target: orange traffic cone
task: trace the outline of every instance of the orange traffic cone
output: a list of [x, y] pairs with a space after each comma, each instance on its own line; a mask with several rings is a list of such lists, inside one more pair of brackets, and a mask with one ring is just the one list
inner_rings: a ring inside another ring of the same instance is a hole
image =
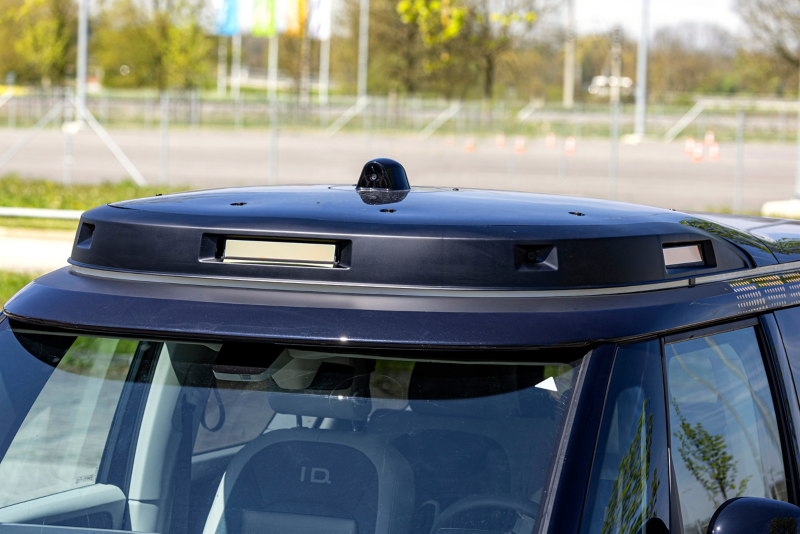
[[514, 147], [514, 151], [518, 154], [522, 154], [525, 152], [526, 146], [525, 141], [525, 137], [523, 136], [517, 136], [515, 140]]
[[573, 136], [568, 136], [565, 140], [564, 147], [564, 151], [567, 156], [571, 156], [575, 154], [576, 150], [576, 138]]
[[692, 155], [692, 159], [695, 163], [699, 163], [703, 161], [704, 155], [704, 148], [702, 144], [696, 143], [693, 150]]
[[692, 137], [688, 137], [685, 142], [685, 144], [684, 151], [687, 156], [692, 157], [693, 155], [696, 143], [695, 139]]
[[719, 144], [715, 141], [714, 143], [710, 145], [708, 151], [709, 161], [714, 162], [718, 162], [721, 156]]

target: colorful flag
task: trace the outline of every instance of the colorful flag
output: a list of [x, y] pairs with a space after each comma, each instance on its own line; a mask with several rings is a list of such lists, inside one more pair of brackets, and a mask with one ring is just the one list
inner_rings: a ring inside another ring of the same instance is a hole
[[276, 17], [276, 6], [277, 0], [254, 0], [253, 23], [251, 32], [253, 36], [264, 37], [271, 37], [277, 34]]
[[215, 19], [217, 34], [223, 36], [231, 36], [239, 34], [238, 0], [221, 0], [217, 7], [216, 20]]
[[286, 35], [295, 36], [299, 36], [303, 34], [308, 14], [308, 0], [286, 0]]
[[308, 29], [308, 34], [309, 38], [316, 39], [323, 41], [331, 39], [332, 0], [309, 0]]

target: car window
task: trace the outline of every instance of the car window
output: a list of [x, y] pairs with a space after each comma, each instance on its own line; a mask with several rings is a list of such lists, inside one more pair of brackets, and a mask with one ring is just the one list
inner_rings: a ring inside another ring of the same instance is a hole
[[669, 525], [669, 468], [667, 447], [666, 428], [660, 345], [657, 340], [620, 347], [616, 354], [606, 400], [581, 527], [581, 534], [636, 533], [646, 523], [648, 531], [660, 532], [653, 523], [658, 522]]
[[[531, 532], [535, 525], [554, 454], [568, 422], [566, 418], [586, 354], [585, 350], [485, 351], [476, 362], [475, 351], [339, 351], [267, 343], [163, 341], [144, 352], [145, 341], [36, 334], [32, 340], [23, 333], [0, 329], [0, 401], [20, 423], [8, 425], [0, 443], [10, 443], [0, 468], [22, 491], [4, 489], [0, 520], [27, 524], [110, 528], [147, 532], [390, 532], [422, 534], [453, 531]], [[90, 517], [99, 506], [111, 517], [106, 527]]]
[[194, 446], [194, 455], [242, 445], [262, 433], [275, 414], [264, 401], [263, 395], [259, 395], [257, 389], [253, 389], [251, 383], [243, 382], [219, 381], [218, 387], [214, 388], [203, 409]]
[[0, 507], [94, 484], [117, 406], [139, 342], [127, 340], [80, 337], [63, 338], [54, 342], [70, 343], [63, 355], [55, 353], [54, 347], [38, 341], [40, 337], [19, 336], [23, 345], [36, 346], [54, 367], [29, 410], [0, 463]]
[[778, 310], [773, 313], [775, 317], [781, 334], [794, 381], [796, 388], [800, 377], [800, 307], [787, 308], [789, 309]]
[[729, 499], [742, 496], [762, 497], [787, 501], [787, 491], [785, 473], [777, 419], [764, 364], [755, 329], [751, 327], [666, 345], [665, 349], [670, 417], [671, 448], [685, 534], [705, 534], [709, 522], [717, 507]]

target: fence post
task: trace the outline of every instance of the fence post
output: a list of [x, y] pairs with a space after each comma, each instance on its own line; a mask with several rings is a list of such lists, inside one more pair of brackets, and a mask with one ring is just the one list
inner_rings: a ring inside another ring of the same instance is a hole
[[16, 95], [8, 103], [8, 126], [11, 130], [16, 128]]
[[162, 90], [160, 94], [160, 129], [161, 135], [160, 158], [160, 162], [159, 183], [164, 184], [168, 184], [168, 170], [169, 166], [168, 162], [169, 154], [169, 96], [166, 90]]
[[243, 125], [242, 108], [242, 98], [241, 94], [236, 94], [234, 101], [234, 126], [236, 131], [241, 130]]
[[279, 109], [276, 95], [270, 99], [270, 150], [269, 163], [270, 167], [269, 180], [269, 185], [278, 185], [278, 159]]
[[191, 114], [191, 129], [196, 129], [199, 127], [200, 119], [200, 97], [198, 88], [193, 88], [191, 92], [191, 106], [190, 110]]
[[737, 110], [737, 118], [736, 141], [737, 146], [736, 157], [736, 163], [734, 181], [734, 191], [733, 212], [738, 213], [742, 211], [743, 186], [744, 145], [744, 137], [745, 115], [743, 109]]
[[101, 122], [103, 126], [108, 127], [109, 123], [109, 100], [108, 93], [104, 93], [102, 97], [101, 104], [102, 105], [101, 112]]
[[62, 96], [63, 102], [63, 111], [64, 115], [62, 128], [64, 136], [63, 181], [64, 185], [70, 185], [72, 180], [73, 146], [73, 137], [71, 124], [73, 120], [73, 110], [74, 112], [72, 87], [66, 87]]
[[618, 164], [619, 136], [620, 105], [619, 100], [612, 102], [611, 108], [610, 141], [609, 175], [608, 194], [608, 198], [612, 200], [616, 200], [617, 194]]

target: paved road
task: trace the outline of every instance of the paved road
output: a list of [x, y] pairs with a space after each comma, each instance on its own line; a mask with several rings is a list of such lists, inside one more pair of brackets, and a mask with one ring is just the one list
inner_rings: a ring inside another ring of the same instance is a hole
[[[330, 138], [320, 133], [281, 132], [279, 143], [279, 183], [354, 183], [365, 160], [381, 155], [399, 160], [406, 166], [412, 184], [523, 190], [606, 198], [608, 193], [609, 142], [604, 140], [578, 140], [575, 156], [563, 157], [560, 149], [546, 149], [543, 138], [528, 138], [525, 154], [515, 155], [511, 137], [504, 148], [496, 148], [493, 131], [476, 141], [474, 152], [465, 151], [465, 138], [433, 137], [425, 141], [412, 136], [343, 134]], [[735, 145], [721, 145], [721, 161], [694, 163], [683, 153], [683, 143], [664, 144], [655, 141], [632, 145], [620, 145], [618, 199], [678, 209], [726, 208], [732, 205], [735, 162]], [[169, 183], [197, 188], [269, 183], [269, 136], [267, 131], [194, 131], [177, 129], [170, 132]], [[770, 144], [748, 144], [745, 149], [744, 184], [744, 209], [757, 211], [764, 201], [791, 197], [796, 149], [794, 144]], [[14, 171], [26, 176], [62, 179], [63, 137], [59, 130], [45, 130], [0, 171]], [[121, 179], [126, 173], [91, 131], [83, 131], [75, 139], [73, 179], [78, 183]], [[159, 133], [144, 131], [111, 131], [111, 135], [149, 181], [157, 184], [159, 164]], [[21, 130], [0, 129], [0, 153], [12, 145], [21, 136]]]
[[71, 252], [74, 233], [65, 231], [52, 231], [32, 230], [0, 227], [0, 248], [3, 252], [0, 256], [0, 270], [23, 272], [31, 274], [38, 274], [56, 269], [66, 265]]

